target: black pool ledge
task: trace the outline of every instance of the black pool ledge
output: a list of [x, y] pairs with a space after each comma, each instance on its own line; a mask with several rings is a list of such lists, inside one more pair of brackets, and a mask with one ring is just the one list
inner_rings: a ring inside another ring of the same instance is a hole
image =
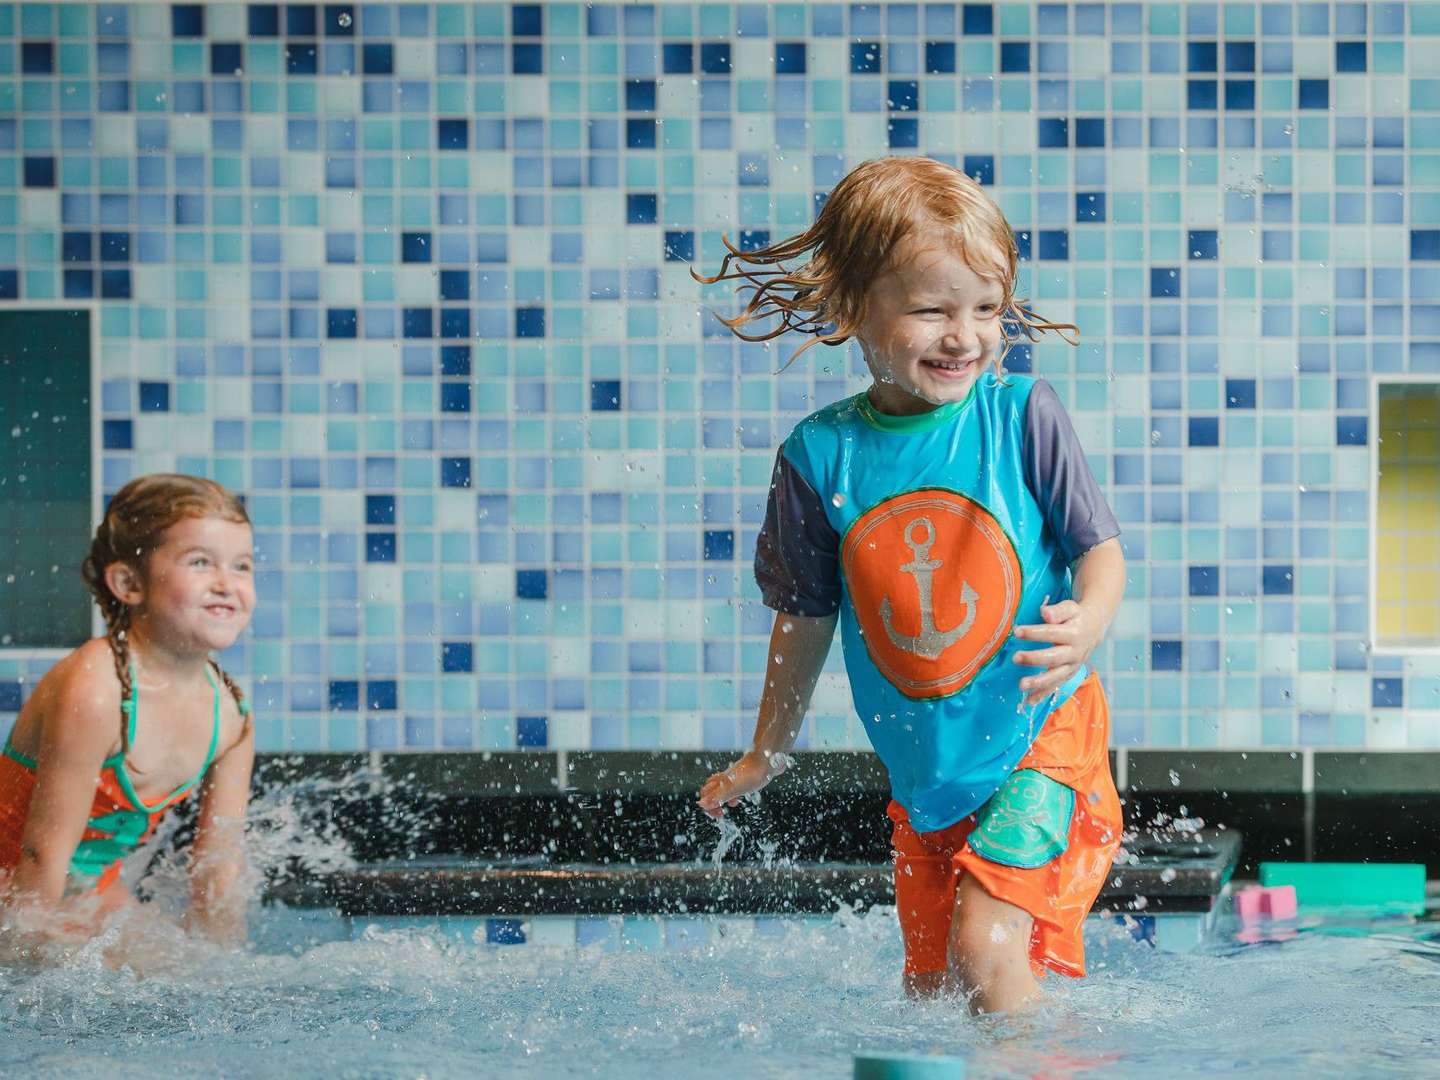
[[[861, 908], [894, 903], [893, 875], [889, 865], [823, 864], [788, 865], [562, 864], [540, 860], [487, 863], [455, 857], [392, 861], [314, 876], [294, 876], [272, 887], [270, 897], [296, 907], [333, 908], [348, 916], [422, 915], [426, 916], [587, 914], [672, 915], [759, 913], [785, 915], [830, 913], [843, 906]], [[1231, 830], [1223, 833], [1195, 833], [1164, 840], [1143, 836], [1130, 839], [1112, 871], [1096, 906], [1114, 912], [1208, 912], [1231, 876], [1239, 856], [1240, 836]]]
[[[614, 860], [654, 863], [695, 863], [709, 858], [719, 833], [694, 807], [694, 795], [705, 778], [731, 761], [731, 752], [588, 751], [262, 755], [256, 775], [257, 795], [275, 787], [313, 788], [312, 811], [346, 837], [362, 862], [454, 856], [475, 859], [539, 858], [570, 864], [601, 864]], [[1260, 860], [1424, 861], [1431, 877], [1440, 876], [1440, 753], [1405, 751], [1227, 751], [1136, 749], [1110, 753], [1132, 833], [1163, 836], [1173, 819], [1185, 819], [1209, 832], [1233, 830], [1246, 838], [1236, 873], [1253, 877]], [[858, 751], [797, 752], [795, 767], [768, 787], [759, 806], [743, 806], [732, 812], [747, 834], [728, 860], [754, 862], [767, 848], [775, 858], [796, 863], [882, 864], [888, 857], [885, 773], [873, 753]]]

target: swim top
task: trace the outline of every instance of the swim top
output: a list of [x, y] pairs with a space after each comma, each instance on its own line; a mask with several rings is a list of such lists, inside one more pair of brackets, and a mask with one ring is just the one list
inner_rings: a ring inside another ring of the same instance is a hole
[[[208, 666], [205, 672], [214, 693], [212, 733], [205, 759], [195, 776], [155, 804], [145, 804], [136, 792], [126, 767], [124, 749], [104, 761], [83, 836], [71, 860], [67, 893], [105, 890], [118, 879], [121, 861], [149, 838], [165, 811], [189, 794], [198, 785], [215, 758], [221, 723], [221, 690]], [[36, 780], [37, 762], [13, 749], [8, 736], [0, 753], [0, 870], [12, 871], [20, 861], [22, 837]], [[127, 726], [126, 746], [135, 747], [137, 735], [139, 688], [132, 668], [130, 698], [121, 704]]]
[[842, 645], [855, 706], [889, 775], [893, 794], [918, 832], [945, 828], [973, 812], [994, 794], [1029, 748], [1049, 714], [1087, 677], [1084, 665], [1044, 703], [1027, 708], [1018, 681], [1043, 669], [1014, 664], [1014, 652], [1048, 646], [1013, 638], [1015, 625], [1041, 623], [1040, 606], [1071, 597], [1071, 564], [1089, 549], [1120, 532], [1052, 386], [1033, 377], [987, 373], [978, 378], [966, 398], [914, 417], [879, 413], [863, 392], [816, 412], [797, 426], [777, 454], [764, 525], [757, 542], [755, 573], [766, 606], [808, 617], [840, 613]]

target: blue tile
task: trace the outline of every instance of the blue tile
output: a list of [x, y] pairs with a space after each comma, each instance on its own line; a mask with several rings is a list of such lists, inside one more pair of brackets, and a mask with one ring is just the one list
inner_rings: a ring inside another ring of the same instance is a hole
[[854, 42], [850, 46], [850, 70], [852, 74], [874, 74], [881, 72], [881, 48], [879, 43], [873, 41]]
[[331, 680], [329, 684], [328, 701], [328, 707], [331, 711], [346, 712], [358, 711], [360, 699], [360, 685], [358, 681], [352, 680]]
[[522, 749], [545, 749], [548, 745], [548, 718], [544, 716], [516, 716], [516, 746]]
[[21, 73], [27, 75], [39, 75], [52, 74], [54, 70], [54, 45], [50, 42], [29, 41], [21, 43]]
[[731, 61], [730, 44], [726, 42], [702, 42], [700, 48], [700, 68], [702, 72], [709, 74], [728, 74], [731, 70]]
[[[519, 919], [503, 918], [487, 918], [485, 922], [485, 942], [490, 945], [523, 945], [527, 940], [524, 921]], [[520, 745], [536, 745], [543, 746], [547, 743], [543, 741], [538, 744], [529, 744], [521, 743]]]
[[632, 224], [655, 224], [658, 216], [658, 196], [653, 193], [627, 193], [626, 198], [626, 207], [627, 223]]
[[1329, 81], [1325, 79], [1307, 79], [1303, 78], [1298, 80], [1298, 107], [1303, 110], [1321, 110], [1328, 109], [1330, 101], [1329, 88]]
[[963, 172], [983, 186], [990, 186], [994, 184], [995, 178], [995, 164], [993, 155], [968, 154], [963, 156], [962, 165]]
[[979, 36], [994, 34], [994, 4], [987, 4], [965, 3], [962, 7], [962, 34], [969, 36]]
[[471, 462], [470, 458], [454, 457], [441, 457], [440, 462], [440, 482], [442, 487], [453, 488], [469, 488], [471, 484]]
[[1364, 416], [1341, 416], [1336, 418], [1336, 443], [1340, 446], [1362, 446], [1368, 444], [1368, 418]]
[[468, 123], [464, 118], [443, 118], [437, 120], [437, 149], [444, 151], [466, 150], [469, 146]]
[[376, 563], [392, 563], [396, 561], [396, 535], [391, 532], [367, 532], [366, 537], [366, 561]]
[[1191, 415], [1189, 419], [1189, 436], [1188, 445], [1196, 447], [1214, 447], [1219, 445], [1219, 418], [1215, 416], [1199, 416]]
[[1151, 642], [1151, 671], [1182, 671], [1182, 663], [1183, 649], [1182, 642], [1177, 640], [1156, 640]]
[[18, 713], [22, 707], [22, 696], [23, 684], [18, 680], [7, 680], [0, 680], [0, 712]]
[[1372, 678], [1372, 707], [1379, 708], [1404, 708], [1403, 682], [1402, 678]]
[[172, 36], [176, 38], [203, 37], [205, 33], [205, 6], [200, 4], [171, 4], [171, 14]]
[[516, 570], [516, 596], [520, 599], [546, 599], [548, 590], [547, 581], [547, 572], [543, 570]]
[[1001, 74], [1030, 72], [1031, 68], [1030, 55], [1030, 46], [1029, 42], [1008, 41], [1000, 43], [999, 61]]
[[1293, 565], [1265, 565], [1262, 570], [1262, 590], [1267, 595], [1290, 595], [1294, 593], [1293, 572]]
[[139, 385], [140, 412], [168, 412], [170, 408], [170, 384], [165, 382], [153, 382], [141, 381]]
[[544, 5], [539, 4], [511, 4], [511, 33], [515, 36], [540, 36], [544, 35], [543, 16]]
[[950, 41], [933, 41], [925, 43], [925, 74], [952, 74], [956, 72], [956, 54], [955, 43]]
[[1335, 43], [1335, 64], [1337, 73], [1363, 73], [1367, 71], [1367, 47], [1365, 41], [1341, 41]]
[[1069, 146], [1069, 129], [1068, 120], [1061, 118], [1038, 118], [1037, 123], [1037, 141], [1039, 146], [1043, 148], [1064, 148]]
[[361, 53], [362, 68], [364, 75], [388, 75], [393, 74], [393, 47], [391, 43], [374, 42], [368, 42], [363, 45]]
[[366, 706], [367, 711], [395, 711], [398, 707], [398, 683], [394, 680], [378, 680], [372, 679], [367, 681], [365, 688]]
[[693, 44], [687, 42], [667, 42], [662, 44], [662, 71], [666, 74], [691, 74], [694, 70]]
[[1219, 567], [1214, 565], [1191, 565], [1188, 570], [1189, 580], [1188, 594], [1193, 597], [1214, 597], [1219, 595]]
[[804, 42], [783, 42], [775, 44], [775, 74], [780, 75], [792, 75], [805, 74], [807, 70], [807, 50]]
[[708, 561], [715, 560], [733, 560], [735, 553], [735, 535], [733, 530], [705, 530], [703, 535], [704, 559]]
[[474, 671], [473, 646], [470, 642], [442, 642], [441, 661], [441, 670], [447, 673], [470, 672]]
[[1038, 256], [1039, 260], [1058, 261], [1068, 260], [1069, 255], [1069, 235], [1067, 230], [1041, 230], [1038, 234]]
[[621, 388], [619, 380], [593, 380], [591, 384], [591, 401], [590, 406], [592, 411], [618, 411], [621, 407]]

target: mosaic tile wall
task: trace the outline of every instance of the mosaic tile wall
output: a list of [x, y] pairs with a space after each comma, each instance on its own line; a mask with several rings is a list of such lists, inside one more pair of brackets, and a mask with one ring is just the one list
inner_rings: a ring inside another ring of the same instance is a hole
[[[1440, 374], [1440, 4], [1425, 3], [942, 4], [0, 4], [0, 299], [12, 307], [84, 301], [98, 311], [103, 490], [146, 470], [205, 472], [247, 493], [263, 558], [254, 631], [228, 660], [254, 689], [264, 749], [735, 747], [749, 739], [770, 628], [749, 571], [775, 444], [809, 411], [864, 386], [856, 353], [821, 349], [780, 377], [771, 374], [788, 348], [740, 347], [701, 307], [730, 304], [690, 282], [690, 266], [717, 266], [722, 231], [755, 245], [803, 227], [845, 169], [872, 155], [922, 152], [956, 162], [986, 183], [1020, 234], [1026, 292], [1045, 314], [1081, 325], [1082, 347], [1049, 344], [1011, 354], [1010, 366], [1054, 382], [1122, 521], [1131, 567], [1130, 597], [1097, 661], [1112, 690], [1118, 743], [1164, 746], [1440, 746], [1440, 659], [1370, 650], [1371, 376]], [[807, 746], [863, 746], [836, 650], [815, 698]], [[0, 658], [0, 719], [9, 719], [48, 658]]]

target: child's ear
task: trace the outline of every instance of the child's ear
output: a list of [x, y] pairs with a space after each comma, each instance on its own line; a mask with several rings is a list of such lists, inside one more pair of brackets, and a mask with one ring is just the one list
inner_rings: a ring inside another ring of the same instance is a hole
[[104, 574], [105, 583], [115, 597], [128, 606], [138, 605], [143, 599], [143, 586], [138, 574], [133, 567], [121, 560], [106, 566]]

